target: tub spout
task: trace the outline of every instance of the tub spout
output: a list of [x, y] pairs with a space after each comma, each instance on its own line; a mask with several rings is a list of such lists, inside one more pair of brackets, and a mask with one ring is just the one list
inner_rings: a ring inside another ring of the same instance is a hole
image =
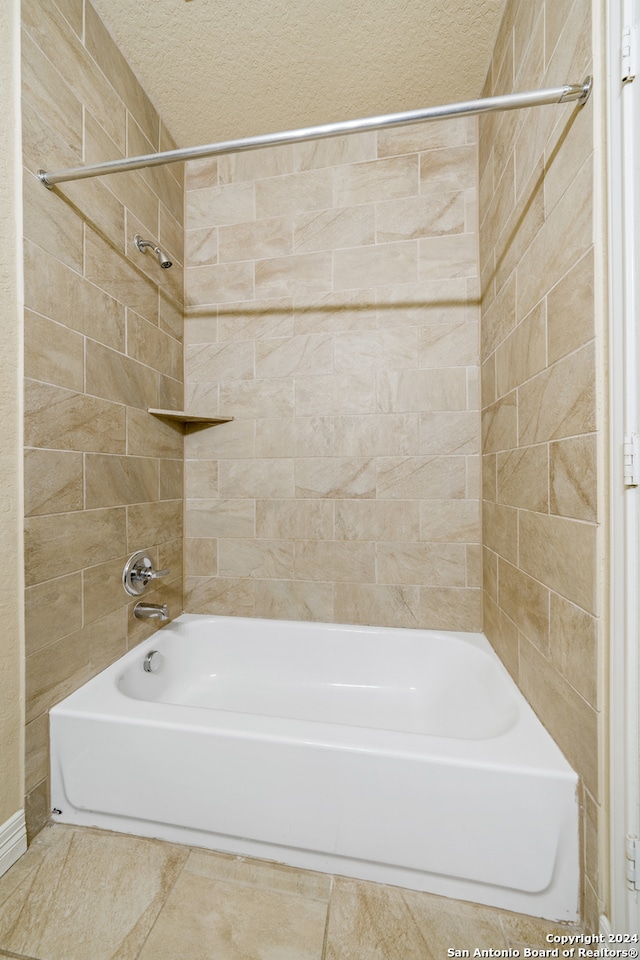
[[134, 616], [140, 620], [151, 620], [156, 619], [164, 622], [169, 619], [168, 604], [159, 605], [150, 603], [138, 602], [134, 608]]

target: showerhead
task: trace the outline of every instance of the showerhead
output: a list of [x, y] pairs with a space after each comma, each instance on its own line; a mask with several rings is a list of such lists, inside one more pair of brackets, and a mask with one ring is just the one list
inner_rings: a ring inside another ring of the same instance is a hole
[[135, 243], [137, 247], [141, 252], [145, 252], [147, 248], [151, 248], [155, 254], [160, 265], [163, 269], [167, 269], [172, 266], [172, 262], [166, 254], [157, 246], [153, 242], [144, 240], [140, 235], [135, 235]]

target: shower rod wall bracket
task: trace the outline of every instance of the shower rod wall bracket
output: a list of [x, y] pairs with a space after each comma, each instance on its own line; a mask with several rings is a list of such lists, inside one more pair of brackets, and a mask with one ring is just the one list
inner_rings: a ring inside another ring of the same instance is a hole
[[588, 100], [592, 91], [593, 85], [593, 76], [587, 76], [584, 80], [582, 84], [574, 86], [572, 84], [566, 95], [561, 98], [560, 103], [575, 101], [579, 105], [584, 105]]
[[193, 147], [173, 150], [55, 171], [37, 170], [38, 178], [49, 190], [59, 183], [149, 167], [268, 147], [319, 139], [335, 136], [427, 121], [558, 103], [575, 102], [579, 105], [585, 104], [589, 98], [593, 83], [592, 77], [587, 77], [581, 84], [567, 84], [542, 90], [494, 96], [470, 101], [349, 121], [345, 121]]

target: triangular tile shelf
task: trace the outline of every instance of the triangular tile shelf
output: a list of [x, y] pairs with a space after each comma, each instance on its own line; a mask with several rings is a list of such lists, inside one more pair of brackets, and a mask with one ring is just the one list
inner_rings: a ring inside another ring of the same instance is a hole
[[185, 424], [190, 423], [194, 423], [209, 424], [213, 425], [232, 421], [234, 417], [204, 416], [192, 414], [182, 411], [178, 411], [153, 408], [148, 408], [148, 412], [155, 416], [180, 422]]

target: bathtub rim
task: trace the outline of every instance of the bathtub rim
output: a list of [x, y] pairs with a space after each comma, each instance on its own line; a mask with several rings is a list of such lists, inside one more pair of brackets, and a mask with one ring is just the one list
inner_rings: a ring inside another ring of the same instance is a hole
[[[500, 768], [506, 765], [533, 776], [541, 772], [552, 773], [557, 778], [577, 782], [577, 775], [534, 712], [483, 634], [425, 630], [411, 630], [414, 635], [425, 633], [435, 637], [452, 635], [483, 651], [489, 656], [514, 695], [518, 706], [518, 720], [511, 728], [496, 736], [484, 739], [469, 739], [271, 716], [138, 699], [123, 693], [118, 687], [119, 679], [127, 668], [161, 645], [163, 637], [175, 635], [174, 623], [181, 630], [190, 624], [232, 620], [239, 625], [281, 622], [262, 618], [240, 618], [203, 614], [182, 614], [133, 648], [51, 708], [50, 715], [98, 716], [107, 721], [126, 715], [132, 724], [211, 731], [220, 730], [229, 736], [245, 737], [250, 735], [262, 740], [288, 742], [304, 738], [331, 748], [434, 759], [451, 764], [467, 764]], [[374, 633], [381, 631], [390, 636], [405, 632], [405, 628], [355, 626], [356, 632]], [[324, 623], [301, 621], [281, 621], [288, 624], [324, 628]], [[330, 623], [329, 627], [336, 632], [346, 628], [352, 630], [352, 625]], [[521, 739], [524, 735], [528, 754], [523, 755]], [[116, 703], [126, 709], [113, 709]]]

